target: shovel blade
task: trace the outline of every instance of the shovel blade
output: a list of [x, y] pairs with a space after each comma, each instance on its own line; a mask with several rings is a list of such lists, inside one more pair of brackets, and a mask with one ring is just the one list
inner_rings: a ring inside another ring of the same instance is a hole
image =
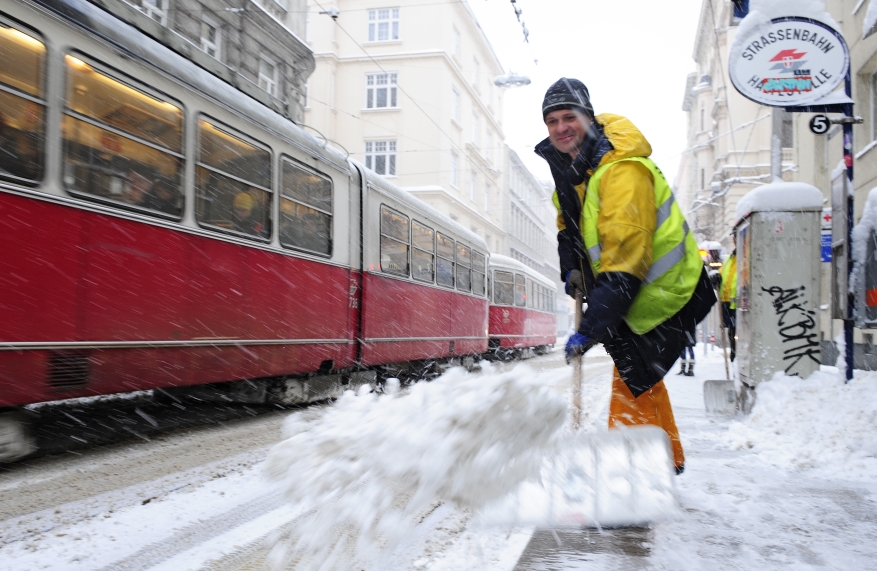
[[738, 401], [734, 382], [729, 380], [706, 380], [703, 385], [704, 402], [707, 413], [713, 414], [734, 415], [738, 407]]
[[674, 482], [673, 459], [668, 436], [664, 430], [655, 426], [637, 426], [600, 433], [578, 433], [561, 443], [556, 453], [546, 458], [541, 473], [541, 482], [526, 482], [514, 493], [484, 510], [480, 518], [483, 523], [506, 526], [527, 525], [545, 528], [616, 526], [640, 525], [663, 519], [678, 513]]

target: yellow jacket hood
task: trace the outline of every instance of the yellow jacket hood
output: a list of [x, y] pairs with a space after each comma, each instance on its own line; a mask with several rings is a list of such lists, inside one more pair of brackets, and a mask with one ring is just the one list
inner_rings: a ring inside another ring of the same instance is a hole
[[596, 116], [597, 122], [603, 127], [605, 135], [609, 140], [614, 148], [602, 157], [600, 165], [619, 160], [632, 157], [649, 157], [652, 152], [651, 146], [640, 130], [628, 119], [619, 115], [604, 113]]

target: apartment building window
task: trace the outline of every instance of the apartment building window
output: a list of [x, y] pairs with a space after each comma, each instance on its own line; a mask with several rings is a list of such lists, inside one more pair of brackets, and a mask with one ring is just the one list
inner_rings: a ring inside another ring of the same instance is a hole
[[460, 46], [461, 40], [460, 33], [455, 26], [452, 29], [452, 55], [458, 59], [460, 58]]
[[871, 76], [871, 98], [872, 136], [871, 135], [872, 140], [877, 140], [877, 72]]
[[458, 184], [458, 158], [457, 154], [452, 152], [450, 156], [450, 184], [456, 188]]
[[480, 64], [478, 60], [474, 58], [473, 61], [473, 69], [472, 82], [473, 86], [477, 89], [479, 84], [480, 76]]
[[168, 0], [141, 0], [141, 5], [138, 9], [143, 12], [149, 17], [162, 25], [166, 25], [167, 19]]
[[477, 174], [473, 169], [470, 173], [470, 200], [475, 203], [476, 198]]
[[485, 214], [489, 211], [490, 205], [490, 200], [491, 188], [489, 184], [488, 183], [485, 187], [484, 200], [484, 206]]
[[391, 41], [399, 39], [399, 8], [382, 8], [384, 9], [368, 10], [368, 42], [374, 42]]
[[489, 130], [486, 134], [486, 139], [484, 149], [484, 155], [488, 162], [492, 164], [493, 160], [492, 161], [493, 156], [492, 143], [492, 136]]
[[452, 118], [459, 123], [460, 119], [460, 92], [454, 87], [452, 87]]
[[259, 62], [258, 86], [271, 95], [276, 95], [276, 66], [274, 62], [262, 55]]
[[700, 189], [705, 190], [705, 169], [700, 169]]
[[201, 23], [201, 49], [213, 58], [220, 59], [221, 31], [219, 25], [214, 21], [208, 17], [204, 16]]
[[375, 108], [393, 108], [397, 107], [397, 73], [372, 73], [366, 75], [366, 107], [370, 109]]
[[365, 144], [365, 166], [378, 174], [392, 176], [396, 175], [396, 140], [390, 140], [388, 141], [367, 141]]
[[473, 113], [472, 118], [472, 128], [471, 139], [474, 146], [478, 147], [479, 143], [480, 121], [478, 115]]

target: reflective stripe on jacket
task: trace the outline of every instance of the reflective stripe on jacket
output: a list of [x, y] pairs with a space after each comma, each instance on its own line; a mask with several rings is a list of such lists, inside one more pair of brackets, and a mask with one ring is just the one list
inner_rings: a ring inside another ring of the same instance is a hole
[[736, 309], [737, 285], [737, 265], [736, 254], [732, 254], [726, 261], [721, 271], [722, 282], [721, 291], [721, 302], [730, 302], [730, 309]]
[[[641, 335], [651, 330], [677, 313], [690, 300], [703, 270], [703, 263], [695, 240], [665, 178], [653, 161], [643, 157], [630, 157], [602, 164], [594, 173], [589, 181], [582, 212], [582, 231], [584, 243], [596, 275], [601, 269], [602, 248], [613, 228], [601, 228], [599, 224], [601, 178], [611, 166], [622, 162], [633, 161], [640, 163], [650, 171], [654, 184], [654, 196], [656, 208], [656, 223], [650, 246], [648, 269], [642, 277], [642, 285], [624, 319], [634, 333]], [[629, 273], [640, 274], [634, 267]], [[614, 271], [608, 267], [603, 271]]]

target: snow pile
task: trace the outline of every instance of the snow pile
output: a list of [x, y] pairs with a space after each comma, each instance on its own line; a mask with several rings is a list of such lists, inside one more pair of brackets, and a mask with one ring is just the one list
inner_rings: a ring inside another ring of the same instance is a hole
[[472, 376], [462, 369], [454, 369], [430, 383], [415, 384], [407, 395], [369, 393], [368, 387], [346, 392], [335, 404], [322, 412], [308, 411], [290, 416], [284, 428], [287, 439], [273, 448], [265, 466], [269, 477], [283, 481], [288, 501], [315, 505], [315, 510], [296, 521], [291, 540], [277, 545], [271, 559], [278, 565], [294, 565], [296, 569], [343, 570], [371, 568], [408, 538], [410, 532], [439, 502], [449, 501], [464, 509], [475, 510], [511, 492], [519, 483], [538, 475], [544, 452], [551, 447], [567, 416], [567, 400], [536, 379], [536, 373], [524, 364], [509, 372], [497, 373], [485, 362], [482, 375]]
[[736, 220], [741, 220], [754, 211], [784, 211], [821, 210], [824, 202], [824, 198], [821, 192], [815, 187], [809, 184], [798, 182], [777, 182], [757, 187], [742, 197], [738, 202], [736, 208]]
[[739, 57], [742, 51], [751, 39], [751, 36], [757, 34], [760, 29], [769, 25], [771, 20], [776, 18], [793, 16], [811, 18], [832, 27], [840, 32], [840, 26], [827, 11], [824, 0], [751, 0], [749, 13], [740, 23], [730, 51], [729, 61]]
[[772, 380], [758, 385], [756, 403], [750, 416], [742, 421], [733, 423], [729, 430], [730, 444], [736, 449], [753, 449], [761, 459], [770, 464], [813, 471], [814, 475], [835, 479], [840, 475], [845, 479], [877, 483], [877, 399], [872, 395], [877, 374], [867, 373], [845, 384], [841, 375], [823, 369], [804, 380], [779, 373]]

